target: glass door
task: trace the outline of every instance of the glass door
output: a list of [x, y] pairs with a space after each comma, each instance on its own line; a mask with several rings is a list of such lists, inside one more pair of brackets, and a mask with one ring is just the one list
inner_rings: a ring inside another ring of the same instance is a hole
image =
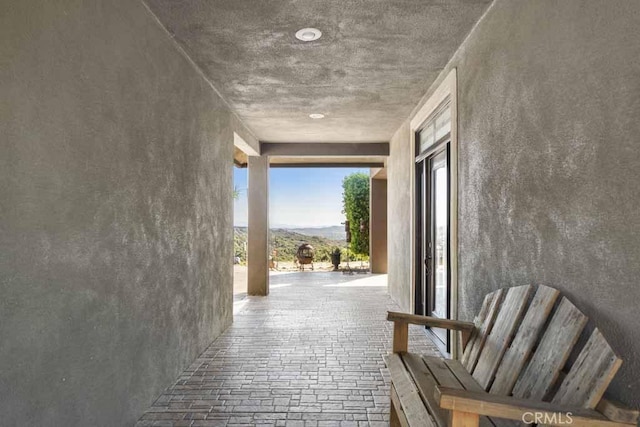
[[[433, 113], [416, 133], [416, 149], [415, 153], [416, 175], [416, 187], [415, 256], [415, 313], [445, 319], [451, 318], [451, 297], [452, 293], [451, 272], [451, 180], [450, 155], [451, 133], [451, 111], [450, 102], [447, 98]], [[451, 353], [450, 335], [447, 330], [436, 328], [427, 328], [435, 344], [445, 353]]]
[[[429, 209], [426, 213], [425, 232], [424, 260], [425, 268], [426, 297], [425, 306], [427, 310], [427, 315], [440, 318], [449, 318], [450, 287], [449, 282], [449, 188], [448, 147], [446, 144], [444, 148], [429, 158], [427, 163], [429, 182], [428, 191]], [[448, 334], [447, 330], [434, 328], [432, 331], [449, 350]]]
[[[445, 319], [451, 318], [451, 290], [450, 199], [450, 161], [451, 113], [449, 101], [447, 99], [425, 123], [416, 134], [416, 220], [415, 251], [416, 257], [415, 313]], [[451, 353], [449, 332], [443, 329], [433, 328], [429, 330], [434, 341], [444, 353]]]
[[[449, 135], [447, 134], [428, 150], [416, 159], [417, 204], [416, 241], [416, 276], [415, 313], [445, 319], [450, 318], [451, 285], [450, 250], [450, 194]], [[444, 353], [450, 353], [451, 345], [448, 331], [440, 328], [428, 328], [435, 342]]]

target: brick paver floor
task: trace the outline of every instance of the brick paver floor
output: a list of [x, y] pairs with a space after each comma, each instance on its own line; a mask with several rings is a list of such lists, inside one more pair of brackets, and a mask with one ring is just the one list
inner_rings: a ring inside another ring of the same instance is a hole
[[[136, 426], [225, 426], [248, 425], [285, 426], [388, 426], [389, 396], [389, 378], [381, 356], [391, 351], [392, 325], [385, 320], [386, 311], [398, 309], [386, 293], [386, 276], [356, 275], [350, 276], [339, 273], [307, 272], [271, 276], [271, 292], [269, 297], [250, 297], [240, 303], [242, 307], [234, 317], [234, 324], [214, 342], [156, 401], [138, 422]], [[438, 351], [418, 327], [410, 329], [410, 349], [434, 354]]]

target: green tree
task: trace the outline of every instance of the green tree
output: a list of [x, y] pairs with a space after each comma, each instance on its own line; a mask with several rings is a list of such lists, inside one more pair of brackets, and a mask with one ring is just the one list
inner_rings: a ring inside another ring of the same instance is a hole
[[[343, 180], [343, 213], [345, 213], [350, 226], [351, 238], [350, 249], [355, 254], [368, 255], [369, 251], [369, 200], [370, 188], [369, 175], [364, 173], [359, 172], [348, 175]], [[363, 230], [360, 229], [363, 224]]]

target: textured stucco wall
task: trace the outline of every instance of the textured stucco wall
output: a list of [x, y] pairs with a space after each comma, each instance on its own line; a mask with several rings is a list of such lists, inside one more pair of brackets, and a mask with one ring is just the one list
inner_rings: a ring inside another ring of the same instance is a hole
[[2, 1], [0, 8], [0, 424], [32, 426], [131, 426], [143, 410], [232, 320], [232, 189], [233, 120], [225, 106], [140, 2], [127, 0], [57, 1]]
[[412, 211], [410, 182], [412, 173], [414, 173], [413, 162], [413, 154], [410, 147], [410, 133], [408, 120], [396, 132], [390, 142], [390, 152], [387, 165], [388, 180], [387, 184], [388, 194], [388, 243], [388, 281], [389, 293], [405, 312], [414, 312], [410, 306], [411, 298], [411, 276], [412, 262], [411, 247], [412, 237], [411, 233]]
[[[640, 298], [640, 148], [640, 2], [622, 1], [575, 0], [520, 2], [497, 0], [437, 80], [441, 80], [452, 67], [457, 67], [459, 118], [459, 242], [460, 318], [472, 319], [487, 292], [505, 286], [539, 283], [556, 286], [594, 321], [625, 361], [610, 389], [611, 396], [640, 408], [640, 321], [637, 302]], [[390, 163], [396, 163], [392, 156], [405, 154], [397, 145], [408, 146], [408, 135], [403, 142], [394, 141]], [[390, 205], [390, 224], [405, 217], [398, 208]], [[402, 189], [408, 182], [389, 182], [395, 188]], [[402, 232], [396, 237], [405, 241], [404, 226], [396, 225]], [[407, 251], [403, 249], [391, 256], [403, 256]], [[406, 263], [395, 259], [392, 264]]]

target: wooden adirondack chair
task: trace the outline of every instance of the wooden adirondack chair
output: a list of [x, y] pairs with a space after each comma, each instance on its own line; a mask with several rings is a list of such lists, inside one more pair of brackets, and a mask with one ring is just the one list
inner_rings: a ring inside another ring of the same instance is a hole
[[[538, 286], [536, 291], [531, 285], [497, 290], [487, 295], [480, 312], [473, 323], [390, 312], [387, 319], [394, 322], [393, 353], [384, 358], [391, 375], [391, 425], [430, 427], [471, 427], [512, 426], [536, 423], [543, 425], [604, 427], [637, 425], [638, 412], [601, 398], [622, 362], [596, 327], [566, 372], [562, 372], [588, 320], [566, 297], [557, 302], [560, 292], [548, 286]], [[458, 361], [407, 353], [409, 323], [459, 331], [464, 355]]]

